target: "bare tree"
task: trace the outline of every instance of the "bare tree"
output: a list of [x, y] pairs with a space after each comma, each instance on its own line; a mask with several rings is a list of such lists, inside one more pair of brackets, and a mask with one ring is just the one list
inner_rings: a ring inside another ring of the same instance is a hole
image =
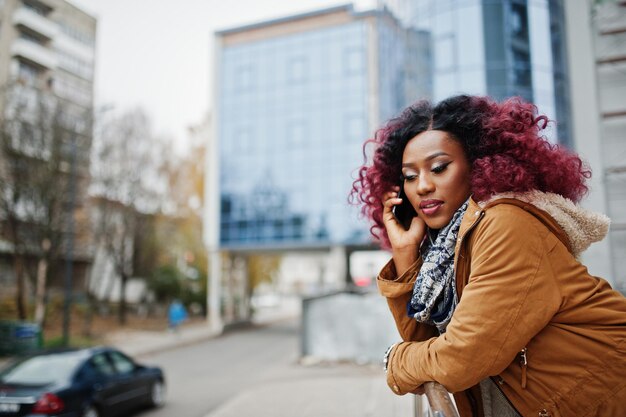
[[19, 319], [24, 319], [28, 316], [26, 287], [29, 266], [36, 265], [35, 320], [42, 325], [45, 317], [45, 303], [49, 264], [59, 258], [66, 244], [69, 193], [71, 147], [76, 137], [76, 120], [69, 117], [66, 107], [49, 92], [17, 84], [6, 88], [1, 92], [4, 109], [0, 122], [0, 219], [4, 227], [2, 235], [13, 246], [13, 260], [16, 283], [16, 301]]
[[159, 168], [163, 155], [161, 142], [153, 136], [147, 116], [140, 110], [135, 110], [113, 118], [102, 125], [99, 134], [95, 137], [92, 155], [92, 180], [90, 191], [95, 198], [95, 239], [105, 250], [113, 265], [121, 284], [120, 304], [118, 314], [120, 324], [126, 324], [127, 303], [126, 298], [126, 286], [128, 281], [134, 274], [136, 245], [146, 223], [143, 218], [148, 214], [156, 212], [160, 209], [162, 183], [160, 179]]

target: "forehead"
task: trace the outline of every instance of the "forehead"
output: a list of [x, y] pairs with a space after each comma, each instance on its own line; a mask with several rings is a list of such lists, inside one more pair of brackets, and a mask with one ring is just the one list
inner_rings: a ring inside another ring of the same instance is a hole
[[442, 153], [452, 156], [464, 156], [464, 152], [460, 143], [454, 139], [452, 135], [447, 132], [438, 130], [429, 130], [421, 133], [410, 139], [405, 148], [403, 154], [403, 163], [410, 162], [415, 162], [427, 159], [435, 154]]

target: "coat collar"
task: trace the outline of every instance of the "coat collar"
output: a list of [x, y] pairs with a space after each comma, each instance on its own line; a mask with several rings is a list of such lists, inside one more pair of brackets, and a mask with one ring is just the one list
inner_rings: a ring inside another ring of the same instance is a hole
[[503, 203], [514, 204], [531, 213], [565, 244], [574, 256], [578, 256], [593, 243], [601, 240], [607, 235], [610, 223], [610, 219], [605, 215], [588, 210], [568, 199], [558, 194], [532, 190], [525, 192], [512, 192], [493, 195], [489, 200], [477, 203], [478, 206], [486, 209], [495, 205]]
[[515, 198], [501, 198], [493, 199], [486, 203], [478, 203], [470, 197], [469, 205], [460, 227], [457, 243], [459, 243], [470, 229], [481, 220], [487, 210], [492, 207], [502, 204], [509, 204], [517, 206], [527, 211], [539, 220], [571, 251], [572, 249], [568, 236], [556, 220], [549, 214], [545, 211], [538, 208], [531, 203], [522, 201]]

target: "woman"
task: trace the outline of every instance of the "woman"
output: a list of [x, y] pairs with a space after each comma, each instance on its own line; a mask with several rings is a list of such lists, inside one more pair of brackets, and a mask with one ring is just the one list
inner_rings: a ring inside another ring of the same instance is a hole
[[385, 358], [388, 385], [396, 394], [421, 393], [423, 383], [436, 380], [453, 393], [461, 416], [626, 416], [626, 299], [603, 280], [592, 276], [576, 257], [593, 242], [602, 239], [608, 230], [608, 217], [584, 211], [575, 204], [588, 192], [584, 181], [591, 176], [578, 156], [545, 140], [539, 133], [548, 124], [546, 116], [537, 116], [535, 107], [516, 98], [500, 103], [482, 97], [456, 96], [433, 107], [427, 102], [418, 102], [377, 132], [372, 162], [361, 167], [352, 194], [363, 206], [363, 213], [373, 221], [372, 233], [391, 249], [392, 259], [379, 274], [378, 286], [388, 303], [403, 341], [390, 347]]

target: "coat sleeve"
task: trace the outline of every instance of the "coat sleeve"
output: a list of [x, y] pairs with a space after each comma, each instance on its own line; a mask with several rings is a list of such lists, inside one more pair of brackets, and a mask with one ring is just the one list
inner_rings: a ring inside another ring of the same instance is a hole
[[435, 327], [425, 324], [421, 324], [407, 315], [407, 304], [411, 298], [415, 281], [422, 264], [421, 256], [405, 273], [398, 277], [393, 261], [394, 260], [390, 260], [381, 271], [377, 279], [377, 284], [380, 292], [386, 299], [399, 333], [403, 341], [423, 341], [435, 336], [437, 332]]
[[544, 239], [550, 232], [536, 219], [521, 208], [502, 204], [488, 210], [466, 244], [470, 244], [471, 264], [471, 274], [451, 321], [443, 335], [423, 342], [403, 342], [393, 350], [388, 367], [387, 382], [394, 392], [401, 394], [412, 392], [426, 381], [438, 381], [451, 392], [456, 392], [469, 388], [485, 378], [501, 373], [515, 358], [528, 341], [548, 324], [561, 305], [561, 296], [549, 262], [549, 252], [556, 245], [555, 240]]

